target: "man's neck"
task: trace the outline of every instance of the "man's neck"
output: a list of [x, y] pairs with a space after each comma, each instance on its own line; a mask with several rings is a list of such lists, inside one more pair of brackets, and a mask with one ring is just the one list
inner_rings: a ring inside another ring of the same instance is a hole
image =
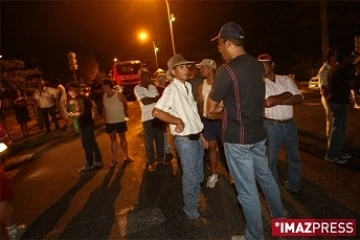
[[140, 85], [145, 88], [148, 88], [149, 86], [149, 84], [147, 83], [141, 83]]
[[270, 73], [267, 75], [265, 77], [270, 80], [274, 82], [275, 82], [275, 75], [272, 71], [272, 73]]
[[182, 83], [185, 84], [186, 80], [182, 80], [178, 78], [175, 77], [175, 79], [176, 79]]
[[235, 50], [234, 51], [230, 53], [230, 56], [231, 60], [232, 60], [242, 55], [245, 55], [246, 53], [243, 47], [237, 47], [233, 49]]
[[209, 74], [211, 75], [207, 76], [206, 81], [207, 79], [207, 83], [210, 85], [214, 85], [213, 84], [215, 80], [215, 76], [213, 74]]

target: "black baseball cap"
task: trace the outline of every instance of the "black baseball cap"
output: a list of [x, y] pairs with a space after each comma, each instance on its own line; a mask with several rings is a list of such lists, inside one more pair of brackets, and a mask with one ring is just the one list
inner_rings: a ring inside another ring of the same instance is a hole
[[245, 38], [245, 34], [242, 28], [237, 23], [233, 22], [229, 22], [225, 24], [224, 24], [220, 30], [219, 34], [217, 36], [210, 40], [211, 41], [217, 40], [219, 38], [228, 38], [236, 40], [239, 39], [243, 39]]

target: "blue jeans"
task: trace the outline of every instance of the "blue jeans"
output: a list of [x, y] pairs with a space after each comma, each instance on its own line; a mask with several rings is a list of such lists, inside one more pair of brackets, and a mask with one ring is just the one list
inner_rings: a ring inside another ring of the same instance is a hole
[[267, 151], [269, 159], [269, 164], [274, 178], [280, 187], [280, 183], [278, 175], [277, 164], [279, 151], [282, 146], [284, 146], [286, 151], [286, 156], [288, 164], [288, 169], [289, 179], [287, 187], [290, 191], [296, 191], [300, 190], [300, 184], [302, 172], [302, 163], [300, 159], [300, 155], [298, 143], [298, 138], [297, 129], [294, 121], [290, 121], [285, 123], [280, 123], [265, 119], [264, 123], [265, 129], [267, 133]]
[[327, 151], [326, 156], [326, 157], [330, 159], [334, 159], [338, 157], [340, 157], [343, 146], [345, 139], [346, 130], [347, 124], [347, 119], [348, 105], [346, 104], [341, 104], [329, 103], [329, 106], [332, 112], [333, 124], [332, 131], [330, 137], [330, 144]]
[[258, 182], [266, 198], [272, 218], [282, 218], [286, 217], [281, 198], [279, 189], [276, 182], [273, 177], [269, 167], [266, 152], [265, 140], [252, 144], [247, 145], [228, 143], [224, 143], [224, 147], [227, 161], [231, 176], [235, 182], [235, 186], [237, 190], [238, 194], [237, 198], [242, 207], [246, 223], [245, 236], [247, 240], [260, 239], [264, 239], [262, 220], [261, 206], [256, 181]]
[[195, 219], [199, 217], [198, 206], [200, 198], [201, 190], [200, 184], [204, 181], [203, 162], [204, 150], [200, 139], [196, 140], [190, 140], [186, 137], [179, 136], [175, 136], [175, 142], [177, 150], [179, 154], [183, 174], [182, 176], [184, 205], [183, 210], [188, 218]]
[[80, 133], [82, 145], [85, 151], [86, 159], [86, 161], [85, 166], [89, 167], [93, 165], [94, 163], [98, 163], [98, 164], [102, 163], [102, 157], [97, 143], [95, 138], [94, 131], [94, 125], [90, 125], [80, 129]]

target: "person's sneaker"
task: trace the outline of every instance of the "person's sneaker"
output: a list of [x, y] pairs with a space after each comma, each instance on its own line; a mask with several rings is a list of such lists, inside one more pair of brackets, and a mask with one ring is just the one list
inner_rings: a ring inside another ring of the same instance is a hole
[[212, 175], [208, 177], [207, 182], [207, 187], [210, 188], [214, 188], [216, 184], [218, 181], [218, 174], [212, 174]]
[[90, 172], [94, 170], [94, 166], [85, 166], [83, 167], [79, 170], [80, 175], [81, 173], [85, 173]]
[[16, 226], [17, 230], [16, 234], [9, 236], [9, 240], [20, 240], [26, 231], [26, 226], [22, 224], [20, 225], [18, 225]]
[[342, 159], [347, 159], [345, 160], [351, 159], [352, 155], [351, 155], [347, 153], [343, 152], [341, 153], [339, 158]]
[[149, 172], [155, 172], [156, 170], [156, 163], [152, 163], [154, 164], [149, 164], [148, 169]]
[[345, 164], [349, 161], [347, 159], [343, 159], [337, 158], [332, 159], [327, 157], [323, 158], [327, 161], [341, 165], [344, 164]]
[[189, 219], [190, 223], [196, 227], [199, 228], [204, 228], [208, 226], [209, 224], [208, 220], [200, 216], [198, 218], [194, 219]]

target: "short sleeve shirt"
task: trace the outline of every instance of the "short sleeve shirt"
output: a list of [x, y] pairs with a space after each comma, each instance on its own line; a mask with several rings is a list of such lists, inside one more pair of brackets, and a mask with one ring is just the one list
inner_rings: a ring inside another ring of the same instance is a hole
[[139, 85], [137, 85], [134, 89], [134, 93], [140, 106], [142, 114], [141, 116], [142, 122], [148, 121], [153, 119], [152, 112], [155, 105], [155, 103], [144, 105], [141, 101], [141, 99], [146, 98], [144, 97], [155, 98], [157, 95], [158, 97], [158, 92], [155, 86], [153, 85], [149, 85], [148, 88], [143, 87]]
[[169, 124], [170, 130], [173, 135], [178, 135], [183, 136], [191, 134], [195, 134], [200, 133], [203, 129], [203, 124], [199, 115], [196, 103], [193, 96], [190, 83], [187, 82], [183, 83], [178, 79], [174, 79], [172, 83], [166, 87], [161, 97], [156, 104], [155, 107], [172, 115], [181, 119], [184, 123], [184, 129], [181, 133], [177, 133], [175, 130], [176, 125], [172, 124]]
[[[275, 82], [274, 82], [269, 79], [265, 78], [266, 89], [266, 93], [265, 98], [266, 100], [268, 97], [275, 96], [281, 94], [285, 92], [289, 92], [294, 95], [302, 95], [301, 93], [294, 82], [291, 78], [285, 75], [275, 75]], [[265, 117], [270, 119], [283, 120], [287, 120], [293, 118], [293, 106], [291, 105], [278, 105], [273, 107], [267, 108], [265, 108]]]
[[37, 100], [38, 104], [40, 108], [49, 108], [54, 106], [55, 105], [54, 98], [55, 100], [58, 94], [58, 90], [50, 87], [45, 87], [44, 91], [40, 92], [37, 89], [34, 93], [34, 99]]
[[233, 79], [226, 68], [222, 66], [218, 69], [213, 89], [210, 93], [209, 98], [216, 102], [224, 101], [224, 110], [222, 123], [223, 133], [223, 142], [242, 144], [252, 144], [266, 139], [266, 134], [263, 123], [264, 113], [265, 84], [263, 79], [264, 73], [264, 67], [255, 58], [247, 54], [236, 57], [227, 64], [231, 68], [235, 75], [236, 79]]

